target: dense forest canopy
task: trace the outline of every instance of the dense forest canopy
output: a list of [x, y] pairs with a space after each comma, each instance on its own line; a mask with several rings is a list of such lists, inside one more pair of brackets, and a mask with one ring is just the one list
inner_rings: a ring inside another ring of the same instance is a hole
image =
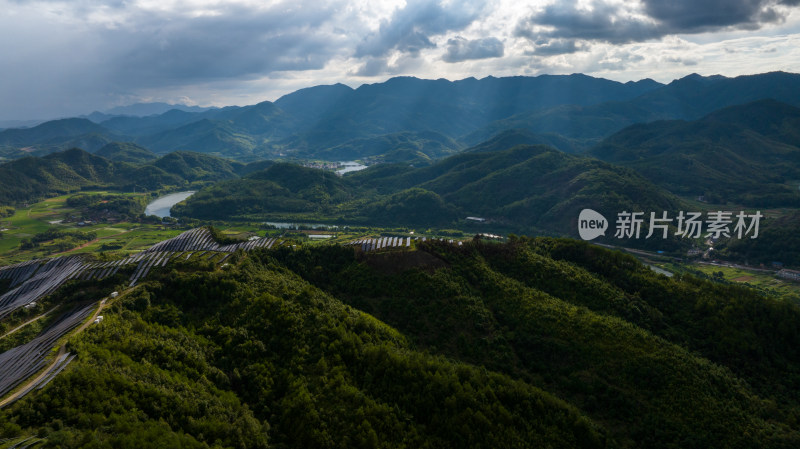
[[[797, 339], [800, 308], [790, 302], [763, 297], [750, 289], [716, 284], [689, 276], [667, 278], [653, 272], [631, 257], [573, 240], [516, 238], [504, 245], [477, 240], [458, 246], [436, 241], [419, 245], [419, 250], [364, 253], [336, 245], [258, 250], [234, 255], [223, 268], [198, 260], [178, 262], [121, 296], [106, 313], [106, 319], [72, 340], [68, 346], [79, 358], [47, 387], [0, 411], [3, 435], [33, 433], [44, 438], [47, 447], [137, 447], [157, 440], [162, 447], [654, 447], [791, 447], [800, 443], [798, 423], [800, 368]], [[77, 282], [63, 293], [67, 301], [83, 301], [87, 291]]]

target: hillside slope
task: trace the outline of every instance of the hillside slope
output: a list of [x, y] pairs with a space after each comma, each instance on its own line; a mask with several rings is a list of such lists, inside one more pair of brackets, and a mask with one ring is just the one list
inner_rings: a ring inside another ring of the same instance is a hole
[[522, 145], [501, 151], [460, 153], [425, 167], [410, 167], [406, 164], [380, 164], [341, 178], [323, 171], [276, 163], [266, 170], [205, 188], [174, 209], [177, 215], [206, 219], [279, 218], [304, 214], [307, 220], [329, 220], [333, 218], [349, 223], [371, 223], [394, 226], [447, 226], [468, 216], [482, 216], [500, 225], [526, 234], [538, 228], [554, 232], [577, 232], [577, 216], [582, 209], [591, 208], [612, 217], [623, 210], [652, 211], [674, 211], [680, 208], [679, 200], [632, 171], [590, 158], [566, 154], [548, 147]]
[[[505, 245], [470, 241], [460, 247], [432, 241], [414, 250], [365, 254], [337, 245], [287, 247], [234, 254], [223, 268], [198, 259], [175, 258], [168, 270], [158, 270], [134, 289], [126, 291], [104, 311], [105, 319], [71, 340], [67, 349], [78, 357], [45, 388], [0, 411], [3, 436], [37, 435], [53, 447], [142, 447], [157, 440], [160, 447], [431, 447], [675, 448], [736, 447], [785, 448], [800, 445], [800, 428], [795, 418], [800, 408], [799, 307], [757, 295], [756, 291], [686, 277], [665, 278], [628, 256], [571, 239], [516, 239]], [[97, 294], [84, 283], [72, 283], [62, 293], [63, 301], [79, 303]], [[128, 278], [122, 274], [103, 285], [108, 289]]]
[[[88, 188], [108, 188], [126, 190], [137, 188], [154, 190], [169, 186], [184, 187], [193, 182], [206, 182], [234, 178], [245, 165], [209, 155], [186, 152], [174, 152], [159, 158], [143, 149], [129, 144], [115, 144], [104, 147], [103, 153], [122, 160], [112, 161], [100, 156], [91, 154], [77, 148], [50, 154], [44, 157], [27, 157], [0, 164], [0, 205], [8, 205], [31, 201]], [[150, 159], [145, 162], [131, 163], [126, 160]]]
[[632, 168], [654, 182], [677, 194], [691, 196], [705, 196], [707, 201], [718, 203], [731, 202], [755, 207], [800, 206], [800, 191], [790, 181], [800, 180], [800, 109], [774, 100], [763, 100], [752, 103], [722, 109], [695, 121], [664, 121], [630, 127], [608, 138], [589, 152], [602, 160]]

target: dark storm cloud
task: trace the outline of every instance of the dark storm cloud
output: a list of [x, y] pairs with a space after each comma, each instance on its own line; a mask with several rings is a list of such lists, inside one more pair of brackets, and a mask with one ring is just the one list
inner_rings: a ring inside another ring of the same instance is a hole
[[767, 23], [782, 21], [785, 17], [785, 10], [781, 11], [775, 8], [779, 6], [796, 6], [800, 4], [800, 0], [706, 0], [702, 1], [692, 0], [673, 0], [669, 1], [655, 0], [643, 0], [644, 11], [651, 17], [663, 24], [663, 29], [670, 34], [702, 32], [727, 27], [746, 29], [757, 29]]
[[482, 59], [502, 57], [504, 53], [504, 45], [499, 39], [492, 37], [472, 40], [468, 40], [461, 37], [456, 37], [447, 41], [447, 49], [442, 59], [446, 62], [453, 63], [468, 60]]
[[136, 26], [102, 31], [102, 36], [110, 56], [116, 60], [108, 67], [114, 67], [113, 79], [125, 85], [156, 85], [173, 82], [204, 81], [235, 77], [247, 78], [275, 71], [320, 69], [337, 51], [335, 36], [310, 30], [319, 28], [333, 15], [333, 5], [311, 4], [315, 7], [298, 7], [287, 11], [276, 7], [264, 10], [254, 10], [230, 7], [224, 14], [175, 20], [171, 17], [153, 16], [137, 17]]
[[[133, 2], [99, 2], [95, 1], [10, 3], [0, 0], [0, 8], [5, 7], [5, 15], [0, 15], [0, 35], [13, 44], [0, 47], [0, 71], [3, 75], [0, 91], [0, 116], [48, 117], [88, 112], [114, 104], [152, 95], [172, 96], [177, 88], [201, 90], [206, 86], [230, 86], [242, 81], [259, 79], [286, 71], [322, 69], [333, 58], [350, 56], [358, 39], [367, 28], [347, 6], [346, 0], [299, 0], [268, 6], [258, 3], [214, 3], [207, 7], [166, 1], [157, 7]], [[352, 23], [346, 31], [341, 28], [342, 23]]]
[[[652, 24], [630, 16], [626, 15], [619, 5], [613, 5], [602, 2], [595, 2], [591, 10], [578, 8], [576, 1], [552, 4], [518, 24], [514, 34], [536, 40], [544, 38], [568, 39], [578, 39], [616, 43], [625, 43], [650, 39], [655, 37], [659, 37], [659, 33]], [[552, 28], [548, 31], [536, 31], [532, 28], [536, 25]]]
[[525, 37], [534, 42], [538, 47], [533, 52], [557, 54], [562, 46], [567, 54], [577, 41], [602, 42], [621, 44], [657, 39], [668, 35], [704, 32], [725, 29], [757, 29], [765, 24], [784, 21], [788, 8], [800, 4], [800, 0], [676, 0], [672, 1], [654, 0], [642, 0], [640, 12], [631, 8], [632, 5], [611, 4], [604, 1], [593, 2], [590, 9], [579, 7], [575, 1], [559, 2], [550, 5], [519, 22], [515, 30], [515, 35]]
[[404, 7], [394, 12], [390, 19], [382, 21], [378, 30], [365, 38], [356, 48], [355, 57], [371, 56], [376, 57], [385, 55], [391, 51], [396, 50], [414, 55], [418, 54], [422, 49], [436, 47], [429, 37], [443, 34], [449, 31], [458, 31], [463, 29], [479, 18], [486, 6], [486, 1], [476, 0], [443, 3], [437, 0], [409, 0]]

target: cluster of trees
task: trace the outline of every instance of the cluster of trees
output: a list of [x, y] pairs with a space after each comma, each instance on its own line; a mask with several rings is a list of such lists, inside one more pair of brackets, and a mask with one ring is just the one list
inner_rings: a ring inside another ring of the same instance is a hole
[[705, 196], [706, 201], [718, 204], [743, 204], [749, 207], [800, 207], [800, 193], [792, 182], [800, 177], [800, 152], [796, 131], [800, 118], [800, 108], [769, 99], [724, 108], [695, 121], [658, 121], [629, 127], [607, 138], [589, 152], [601, 159], [632, 168], [652, 181], [674, 193], [691, 197]]
[[[366, 254], [360, 262], [342, 249], [277, 252], [276, 258], [309, 281], [349, 304], [366, 311], [399, 330], [421, 348], [528, 381], [570, 402], [596, 422], [605, 423], [616, 442], [629, 447], [672, 447], [731, 446], [786, 447], [798, 442], [800, 355], [797, 351], [800, 310], [793, 302], [767, 298], [748, 288], [714, 283], [689, 276], [667, 278], [651, 271], [631, 257], [573, 240], [516, 238], [506, 245], [480, 242], [459, 247], [432, 241], [421, 246], [436, 260], [423, 260], [413, 253]], [[405, 265], [414, 258], [420, 267], [397, 274], [392, 267]]]
[[138, 447], [156, 444], [162, 447], [492, 447], [607, 447], [611, 443], [600, 426], [574, 407], [527, 382], [477, 366], [414, 349], [405, 336], [367, 314], [350, 307], [300, 278], [263, 251], [258, 254], [233, 256], [229, 268], [208, 272], [208, 265], [188, 262], [123, 296], [107, 313], [102, 325], [94, 326], [69, 343], [69, 350], [78, 354], [78, 359], [43, 391], [26, 397], [0, 414], [9, 434], [35, 433], [47, 439], [46, 447]]
[[97, 238], [97, 234], [93, 231], [83, 231], [67, 229], [49, 228], [51, 229], [36, 234], [29, 238], [22, 239], [20, 243], [20, 249], [27, 250], [40, 248], [52, 253], [65, 251], [83, 243], [91, 241]]
[[[687, 275], [668, 278], [651, 271], [630, 256], [575, 240], [513, 237], [504, 245], [476, 239], [459, 247], [438, 241], [420, 242], [417, 250], [370, 254], [334, 244], [235, 253], [222, 268], [204, 259], [175, 261], [168, 270], [153, 271], [147, 281], [125, 293], [104, 312], [106, 319], [70, 341], [68, 349], [79, 357], [47, 387], [0, 411], [3, 436], [39, 434], [49, 447], [141, 447], [351, 447], [796, 447], [800, 442], [800, 308], [792, 302], [768, 298], [749, 288], [715, 283]], [[88, 283], [69, 283], [62, 294], [69, 302], [98, 296]], [[125, 281], [124, 273], [104, 284]]]
[[797, 231], [800, 227], [800, 212], [795, 211], [777, 219], [766, 219], [763, 224], [756, 239], [731, 239], [718, 245], [717, 249], [723, 257], [746, 262], [752, 264], [762, 264], [769, 265], [773, 262], [779, 262], [788, 267], [800, 268], [800, 235]]
[[135, 196], [107, 194], [91, 194], [81, 193], [69, 197], [66, 201], [67, 206], [73, 207], [81, 210], [84, 216], [91, 217], [114, 217], [119, 219], [128, 220], [134, 219], [139, 217], [143, 214], [147, 204], [152, 199], [148, 196]]
[[353, 198], [352, 187], [333, 173], [286, 163], [276, 163], [266, 169], [248, 174], [242, 178], [218, 183], [200, 191], [181, 204], [174, 206], [173, 211], [176, 215], [205, 219], [223, 219], [270, 214], [290, 214], [299, 213], [329, 215], [335, 214], [337, 206]]

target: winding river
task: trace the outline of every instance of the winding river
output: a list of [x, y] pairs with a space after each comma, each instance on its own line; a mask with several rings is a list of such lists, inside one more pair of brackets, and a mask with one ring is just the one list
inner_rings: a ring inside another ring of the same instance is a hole
[[147, 205], [145, 211], [145, 215], [155, 215], [162, 218], [166, 217], [170, 217], [170, 210], [172, 206], [194, 194], [196, 191], [185, 191], [183, 192], [178, 192], [163, 196], [158, 198]]

